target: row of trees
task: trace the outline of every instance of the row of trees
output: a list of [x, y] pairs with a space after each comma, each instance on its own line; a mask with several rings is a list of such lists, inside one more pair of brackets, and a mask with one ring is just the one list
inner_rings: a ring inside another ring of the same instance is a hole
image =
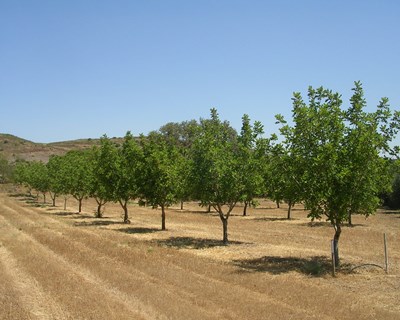
[[248, 206], [254, 204], [256, 198], [268, 196], [278, 202], [287, 201], [289, 219], [292, 206], [301, 201], [309, 211], [310, 219], [327, 219], [335, 229], [334, 235], [336, 262], [339, 266], [338, 244], [343, 223], [350, 222], [353, 214], [371, 215], [380, 203], [379, 195], [390, 190], [392, 161], [389, 156], [396, 152], [389, 147], [399, 128], [399, 113], [390, 111], [387, 99], [383, 97], [375, 112], [367, 112], [362, 86], [356, 81], [349, 109], [343, 109], [340, 95], [324, 88], [308, 89], [308, 103], [304, 101], [300, 93], [294, 93], [291, 125], [280, 115], [275, 116], [280, 127], [280, 140], [276, 134], [267, 139], [263, 135], [263, 125], [259, 122], [252, 123], [247, 115], [243, 115], [241, 132], [237, 133], [226, 121], [221, 121], [216, 109], [212, 109], [210, 118], [180, 123], [170, 123], [149, 134], [136, 139], [128, 132], [120, 146], [103, 135], [100, 146], [88, 151], [71, 151], [63, 156], [53, 156], [46, 165], [42, 163], [23, 163], [15, 169], [17, 181], [26, 183], [40, 192], [50, 192], [54, 201], [56, 195], [70, 194], [79, 201], [79, 212], [84, 197], [94, 197], [98, 204], [97, 216], [101, 216], [101, 207], [108, 201], [119, 202], [124, 212], [124, 222], [129, 223], [128, 202], [135, 199], [146, 202], [155, 208], [160, 206], [162, 214], [162, 230], [165, 230], [165, 209], [173, 203], [190, 199], [199, 201], [202, 205], [212, 207], [218, 212], [223, 228], [223, 242], [228, 244], [228, 219], [236, 203], [245, 203], [244, 215]]

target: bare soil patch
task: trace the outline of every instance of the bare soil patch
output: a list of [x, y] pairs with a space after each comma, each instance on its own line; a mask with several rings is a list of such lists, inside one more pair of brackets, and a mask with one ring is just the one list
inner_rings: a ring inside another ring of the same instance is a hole
[[[110, 203], [106, 205], [103, 219], [94, 218], [95, 204], [94, 200], [85, 200], [82, 214], [76, 213], [77, 203], [69, 198], [67, 210], [63, 210], [63, 199], [59, 199], [56, 207], [33, 201], [14, 190], [10, 193], [3, 190], [0, 194], [0, 319], [400, 319], [400, 250], [399, 246], [400, 214], [379, 212], [368, 219], [358, 216], [353, 217], [354, 227], [345, 227], [340, 242], [340, 250], [343, 266], [335, 279], [330, 274], [330, 240], [333, 235], [333, 228], [323, 221], [310, 223], [304, 210], [298, 205], [292, 213], [293, 219], [287, 222], [285, 204], [278, 210], [273, 202], [262, 201], [259, 208], [249, 209], [247, 217], [241, 216], [241, 207], [237, 208], [229, 221], [230, 246], [222, 246], [222, 226], [218, 216], [213, 212], [207, 213], [195, 203], [185, 203], [184, 210], [174, 207], [167, 210], [167, 231], [161, 231], [161, 214], [159, 210], [141, 207], [134, 203], [129, 206], [131, 225], [122, 224], [120, 205]], [[389, 274], [374, 266], [356, 267], [365, 264], [384, 265], [383, 244], [383, 232], [388, 236]]]

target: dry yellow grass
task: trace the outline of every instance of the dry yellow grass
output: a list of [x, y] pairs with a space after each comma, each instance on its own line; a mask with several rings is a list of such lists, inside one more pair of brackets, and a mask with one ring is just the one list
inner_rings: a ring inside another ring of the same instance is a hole
[[[68, 202], [68, 210], [64, 212], [62, 198], [54, 209], [48, 205], [39, 208], [22, 197], [11, 197], [4, 192], [0, 194], [0, 319], [400, 319], [400, 255], [399, 240], [400, 214], [378, 214], [367, 219], [354, 216], [355, 227], [344, 229], [340, 245], [342, 263], [346, 266], [335, 279], [331, 277], [329, 266], [330, 240], [333, 234], [332, 228], [324, 223], [310, 224], [302, 207], [294, 209], [292, 221], [285, 221], [285, 207], [277, 210], [272, 202], [263, 201], [259, 208], [250, 210], [248, 217], [242, 217], [238, 207], [229, 221], [229, 233], [232, 244], [228, 246], [221, 245], [222, 226], [216, 213], [206, 213], [194, 203], [185, 203], [185, 209], [171, 208], [167, 211], [167, 231], [160, 231], [161, 220], [159, 211], [130, 204], [130, 225], [122, 224], [120, 207], [115, 204], [107, 204], [104, 218], [94, 219], [95, 202], [91, 200], [84, 201], [83, 214], [76, 214], [77, 203], [70, 198]], [[366, 263], [383, 264], [383, 232], [387, 233], [390, 264], [389, 274], [376, 267], [363, 267], [350, 272], [352, 267]]]

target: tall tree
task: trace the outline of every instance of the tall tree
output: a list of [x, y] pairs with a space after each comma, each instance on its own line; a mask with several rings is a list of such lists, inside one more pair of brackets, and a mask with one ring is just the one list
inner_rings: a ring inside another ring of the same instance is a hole
[[284, 143], [291, 154], [295, 158], [298, 170], [294, 181], [301, 185], [306, 208], [310, 210], [309, 216], [313, 219], [320, 219], [324, 217], [331, 223], [335, 231], [334, 236], [335, 265], [339, 266], [339, 251], [338, 247], [343, 223], [349, 220], [350, 214], [357, 212], [366, 216], [373, 214], [379, 203], [378, 194], [382, 187], [382, 177], [386, 181], [385, 174], [388, 163], [380, 155], [388, 148], [388, 143], [392, 140], [398, 126], [397, 120], [388, 109], [387, 100], [383, 98], [375, 113], [366, 113], [361, 83], [356, 82], [350, 108], [346, 110], [341, 110], [342, 100], [339, 94], [323, 88], [314, 89], [310, 87], [308, 91], [308, 106], [303, 100], [300, 93], [295, 93], [293, 99], [293, 126], [289, 126], [280, 115], [277, 119], [283, 124], [281, 131], [284, 138]]

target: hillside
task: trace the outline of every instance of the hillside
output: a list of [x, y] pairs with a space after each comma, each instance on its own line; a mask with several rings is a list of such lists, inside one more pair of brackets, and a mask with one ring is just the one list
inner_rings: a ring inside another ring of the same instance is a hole
[[[99, 144], [100, 139], [82, 139], [49, 143], [38, 143], [27, 140], [13, 135], [0, 133], [0, 155], [7, 159], [9, 162], [13, 162], [19, 159], [30, 161], [34, 160], [39, 161], [47, 162], [51, 155], [61, 155], [70, 150], [83, 149], [87, 149]], [[112, 138], [117, 142], [121, 139], [118, 138]]]

